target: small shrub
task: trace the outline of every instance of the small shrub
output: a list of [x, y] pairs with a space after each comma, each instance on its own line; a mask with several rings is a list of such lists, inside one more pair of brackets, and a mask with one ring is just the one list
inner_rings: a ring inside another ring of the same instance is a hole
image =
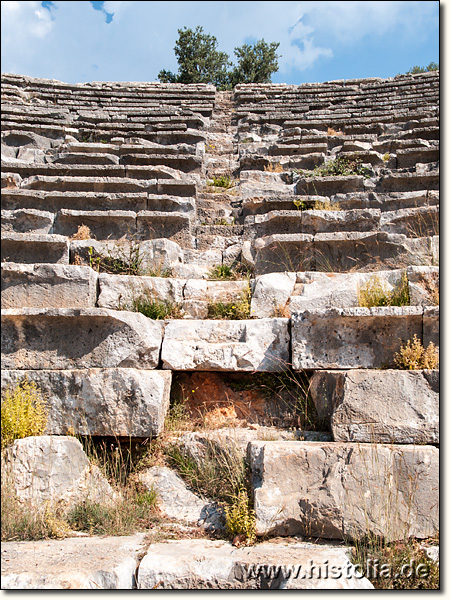
[[248, 493], [245, 488], [241, 488], [236, 496], [233, 498], [231, 503], [224, 505], [226, 532], [232, 541], [236, 536], [243, 536], [249, 545], [254, 542], [256, 538], [256, 534], [255, 511], [251, 508]]
[[141, 243], [133, 238], [128, 245], [116, 243], [113, 249], [109, 249], [106, 255], [98, 255], [91, 246], [88, 250], [89, 256], [89, 266], [98, 272], [112, 274], [139, 276], [140, 275], [146, 275], [147, 273], [143, 266], [144, 258], [141, 249]]
[[92, 235], [90, 230], [91, 229], [83, 224], [80, 226], [78, 226], [78, 231], [70, 238], [73, 240], [83, 240], [92, 239]]
[[431, 341], [426, 349], [425, 349], [415, 333], [412, 340], [408, 340], [406, 344], [400, 348], [399, 352], [395, 354], [394, 362], [397, 368], [407, 370], [436, 369], [439, 367], [439, 353], [435, 345]]
[[7, 389], [1, 402], [1, 447], [3, 448], [10, 444], [15, 440], [30, 436], [43, 435], [47, 424], [47, 405], [38, 387], [34, 382], [30, 382], [25, 378], [22, 382], [18, 384], [13, 388]]
[[385, 286], [377, 275], [372, 276], [364, 285], [359, 288], [358, 295], [359, 306], [367, 308], [385, 306], [410, 306], [410, 300], [409, 287], [406, 272], [404, 272], [398, 285], [391, 291], [386, 291]]
[[382, 158], [384, 162], [386, 162], [390, 160], [390, 155], [389, 153], [385, 153]]
[[236, 280], [236, 274], [230, 265], [223, 264], [221, 265], [217, 265], [212, 268], [209, 273], [208, 278], [211, 280]]
[[220, 175], [222, 176], [215, 177], [210, 181], [208, 181], [208, 185], [221, 188], [228, 189], [233, 187], [234, 183], [230, 177], [225, 175]]
[[361, 175], [366, 177], [370, 177], [370, 172], [367, 168], [363, 166], [362, 159], [357, 156], [353, 157], [339, 157], [322, 166], [317, 167], [311, 171], [301, 171], [301, 174], [306, 177], [310, 177], [317, 176], [321, 177], [330, 176], [338, 176]]
[[134, 312], [138, 312], [149, 318], [154, 320], [175, 319], [182, 318], [183, 314], [180, 304], [165, 299], [161, 300], [156, 298], [147, 289], [144, 293], [132, 299], [131, 304], [125, 308]]
[[216, 220], [213, 225], [220, 226], [234, 226], [235, 224], [235, 220], [236, 219], [232, 218], [229, 220], [226, 219], [226, 218], [223, 218]]
[[250, 285], [248, 285], [246, 289], [242, 292], [239, 300], [227, 302], [212, 302], [208, 303], [208, 319], [240, 320], [250, 318], [251, 292]]

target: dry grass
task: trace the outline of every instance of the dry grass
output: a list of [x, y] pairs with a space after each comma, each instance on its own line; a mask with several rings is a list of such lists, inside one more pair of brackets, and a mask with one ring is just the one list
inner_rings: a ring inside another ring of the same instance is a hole
[[338, 136], [343, 135], [343, 132], [340, 130], [335, 130], [334, 128], [330, 127], [328, 127], [327, 134], [329, 136]]
[[281, 173], [285, 171], [285, 170], [280, 163], [269, 163], [269, 165], [263, 167], [265, 172], [276, 173]]
[[407, 341], [406, 345], [401, 346], [399, 352], [395, 354], [394, 362], [397, 368], [407, 370], [437, 369], [439, 366], [439, 351], [431, 341], [426, 349], [423, 346], [420, 340], [414, 335], [413, 339]]
[[93, 239], [93, 237], [91, 232], [89, 228], [83, 224], [79, 226], [78, 227], [78, 231], [70, 238], [73, 240], [82, 240]]

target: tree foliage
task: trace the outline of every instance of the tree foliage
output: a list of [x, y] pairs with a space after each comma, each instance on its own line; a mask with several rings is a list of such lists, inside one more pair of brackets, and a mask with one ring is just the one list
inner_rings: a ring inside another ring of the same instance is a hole
[[218, 43], [215, 37], [204, 32], [202, 26], [197, 26], [195, 30], [186, 28], [177, 30], [179, 35], [174, 48], [179, 67], [178, 74], [165, 70], [159, 71], [158, 78], [162, 83], [181, 83], [185, 84], [200, 83], [210, 83], [222, 90], [230, 89], [239, 83], [270, 83], [272, 74], [278, 70], [278, 58], [277, 51], [279, 43], [273, 42], [269, 44], [262, 40], [257, 41], [254, 45], [245, 44], [234, 49], [238, 64], [234, 68], [227, 53], [218, 50]]
[[416, 74], [439, 70], [439, 63], [431, 62], [425, 67], [418, 66], [416, 65], [414, 66], [405, 73], [407, 74]]
[[280, 43], [273, 42], [269, 44], [262, 39], [252, 45], [245, 44], [241, 47], [235, 48], [234, 52], [239, 62], [230, 75], [232, 87], [239, 83], [271, 83], [271, 74], [278, 70], [278, 56], [276, 52]]

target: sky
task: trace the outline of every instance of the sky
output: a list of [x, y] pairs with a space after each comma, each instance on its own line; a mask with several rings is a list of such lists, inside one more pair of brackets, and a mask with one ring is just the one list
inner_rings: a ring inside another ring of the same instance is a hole
[[267, 42], [279, 42], [279, 71], [272, 76], [272, 82], [294, 84], [366, 77], [392, 77], [416, 65], [425, 66], [432, 62], [439, 62], [439, 31], [440, 3], [436, 1], [281, 1], [197, 2], [101, 1], [1, 1], [1, 73], [12, 73], [75, 83], [94, 81], [156, 81], [161, 69], [177, 72], [178, 66], [173, 49], [178, 36], [178, 29], [200, 25], [205, 32], [217, 38], [219, 50], [226, 52], [234, 60], [234, 48], [263, 39]]

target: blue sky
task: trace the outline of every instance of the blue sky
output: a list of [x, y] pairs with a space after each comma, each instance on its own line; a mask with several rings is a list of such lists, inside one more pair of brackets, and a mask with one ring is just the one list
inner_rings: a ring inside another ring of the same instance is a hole
[[21, 1], [1, 1], [1, 69], [3, 73], [14, 73], [75, 83], [94, 81], [155, 81], [161, 68], [177, 72], [178, 67], [173, 50], [180, 28], [200, 26], [218, 39], [219, 48], [234, 58], [233, 48], [263, 38], [268, 42], [279, 41], [280, 69], [272, 78], [273, 82], [295, 84], [364, 77], [390, 77], [407, 70], [414, 65], [426, 65], [432, 61], [439, 62], [439, 1], [368, 1], [230, 2], [62, 1], [49, 2]]

